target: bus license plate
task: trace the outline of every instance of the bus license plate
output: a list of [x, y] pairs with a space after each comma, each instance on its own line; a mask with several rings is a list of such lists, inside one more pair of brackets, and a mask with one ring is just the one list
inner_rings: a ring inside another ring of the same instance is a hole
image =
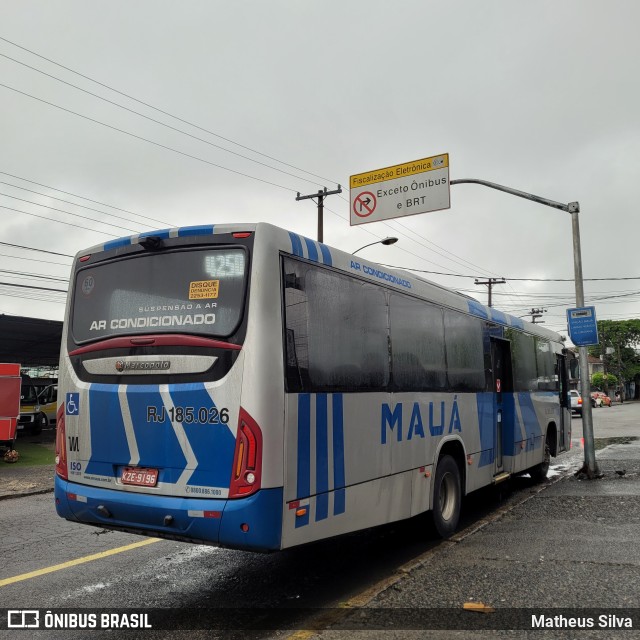
[[145, 468], [125, 467], [122, 472], [121, 477], [121, 483], [126, 484], [140, 486], [148, 486], [152, 487], [156, 486], [158, 477], [158, 469]]

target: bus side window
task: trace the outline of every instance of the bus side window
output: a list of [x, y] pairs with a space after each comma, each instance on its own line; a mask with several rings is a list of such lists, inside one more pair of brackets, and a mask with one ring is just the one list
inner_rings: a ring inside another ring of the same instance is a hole
[[447, 371], [450, 389], [461, 391], [483, 391], [485, 387], [485, 366], [483, 346], [483, 326], [480, 320], [455, 311], [446, 310], [444, 316]]
[[542, 338], [535, 337], [538, 389], [552, 391], [556, 389], [555, 371], [556, 367], [555, 357], [552, 351], [550, 343]]
[[285, 349], [286, 379], [288, 392], [326, 390], [378, 390], [386, 388], [389, 382], [390, 372], [388, 352], [388, 316], [385, 290], [380, 287], [312, 265], [284, 258]]
[[511, 346], [514, 378], [514, 391], [533, 391], [538, 390], [538, 378], [536, 362], [536, 354], [533, 336], [528, 335], [516, 330], [511, 330], [509, 334], [512, 342]]
[[393, 293], [390, 297], [390, 331], [391, 335], [393, 384], [397, 388], [409, 391], [441, 390], [446, 388], [446, 365], [444, 341], [444, 330], [442, 310], [426, 302]]

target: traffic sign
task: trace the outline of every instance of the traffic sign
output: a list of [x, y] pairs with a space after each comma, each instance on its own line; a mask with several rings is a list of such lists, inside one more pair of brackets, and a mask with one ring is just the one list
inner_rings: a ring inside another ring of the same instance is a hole
[[448, 153], [440, 155], [350, 176], [351, 211], [350, 224], [355, 225], [450, 208], [449, 165]]
[[573, 308], [567, 309], [568, 328], [571, 339], [575, 346], [588, 346], [597, 345], [599, 341], [598, 336], [595, 307], [589, 306], [590, 307]]
[[361, 218], [365, 218], [374, 213], [377, 203], [375, 195], [371, 191], [361, 192], [354, 200], [353, 207], [354, 214]]

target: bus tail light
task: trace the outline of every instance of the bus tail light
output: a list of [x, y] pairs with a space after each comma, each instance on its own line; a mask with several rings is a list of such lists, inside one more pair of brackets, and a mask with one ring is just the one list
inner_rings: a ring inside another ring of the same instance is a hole
[[229, 493], [229, 498], [238, 498], [245, 497], [254, 493], [260, 489], [261, 481], [262, 451], [262, 436], [260, 428], [250, 415], [241, 407], [239, 414], [239, 420]]
[[63, 401], [57, 412], [57, 421], [56, 440], [55, 451], [56, 455], [55, 460], [55, 467], [57, 475], [63, 479], [68, 481], [67, 457], [65, 437], [65, 404]]

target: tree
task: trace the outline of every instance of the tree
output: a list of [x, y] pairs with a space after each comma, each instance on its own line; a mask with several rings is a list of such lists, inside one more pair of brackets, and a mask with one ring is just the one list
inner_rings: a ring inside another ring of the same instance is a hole
[[625, 381], [634, 380], [636, 384], [636, 398], [640, 398], [640, 357], [638, 353], [640, 345], [640, 319], [629, 319], [631, 320], [614, 321], [610, 320], [598, 321], [598, 327], [599, 345], [589, 348], [589, 354], [598, 357], [602, 356], [605, 372], [614, 372], [617, 376], [620, 386], [624, 388]]
[[608, 391], [609, 388], [615, 388], [618, 382], [618, 380], [616, 376], [612, 374], [604, 374], [599, 372], [593, 374], [591, 380], [592, 387], [596, 389], [601, 390]]

